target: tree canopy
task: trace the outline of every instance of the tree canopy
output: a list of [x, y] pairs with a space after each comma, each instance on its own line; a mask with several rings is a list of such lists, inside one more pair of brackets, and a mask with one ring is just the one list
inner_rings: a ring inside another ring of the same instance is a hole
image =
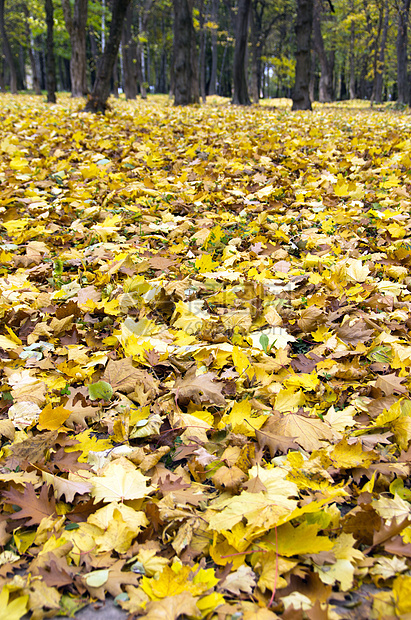
[[[407, 62], [409, 0], [335, 0], [331, 3], [325, 0], [200, 0], [187, 2], [167, 0], [131, 0], [126, 19], [123, 23], [119, 49], [108, 50], [114, 55], [113, 71], [106, 78], [109, 90], [116, 95], [121, 92], [132, 98], [150, 93], [172, 93], [177, 103], [194, 103], [210, 94], [226, 96], [240, 104], [257, 103], [259, 99], [295, 95], [306, 109], [315, 99], [321, 102], [358, 98], [379, 102], [387, 100], [408, 104], [410, 96]], [[123, 0], [54, 0], [54, 49], [56, 61], [56, 87], [58, 91], [70, 91], [73, 96], [87, 96], [94, 88], [100, 58], [108, 41], [112, 12]], [[0, 89], [15, 92], [32, 88], [38, 93], [46, 88], [47, 27], [44, 0], [0, 0], [0, 28], [1, 34]], [[302, 23], [306, 23], [309, 36], [304, 44], [298, 39]], [[309, 95], [301, 96], [301, 84]], [[306, 9], [312, 17], [301, 17]]]

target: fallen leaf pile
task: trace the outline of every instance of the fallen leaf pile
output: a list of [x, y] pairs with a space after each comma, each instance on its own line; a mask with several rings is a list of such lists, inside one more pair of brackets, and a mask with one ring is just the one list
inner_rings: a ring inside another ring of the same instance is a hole
[[111, 596], [128, 613], [148, 619], [202, 618], [289, 619], [408, 617], [411, 612], [411, 401], [410, 397], [411, 329], [411, 129], [409, 113], [341, 106], [317, 107], [312, 114], [290, 113], [287, 107], [234, 108], [218, 98], [206, 106], [176, 109], [160, 97], [141, 102], [116, 101], [107, 117], [83, 114], [77, 102], [65, 97], [47, 108], [40, 98], [2, 96], [0, 118], [0, 302], [1, 434], [0, 617], [16, 620], [29, 611], [33, 619], [73, 614], [85, 604]]

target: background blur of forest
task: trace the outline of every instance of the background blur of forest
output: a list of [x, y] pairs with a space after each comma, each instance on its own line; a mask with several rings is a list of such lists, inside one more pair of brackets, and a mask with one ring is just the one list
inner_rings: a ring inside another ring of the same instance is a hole
[[[410, 0], [313, 0], [312, 8], [310, 99], [322, 102], [359, 98], [377, 102], [394, 101], [404, 104], [410, 104], [410, 81], [407, 69], [407, 31]], [[53, 9], [53, 26], [56, 84], [58, 91], [71, 91], [74, 96], [85, 95], [92, 89], [99, 57], [107, 44], [114, 0], [0, 0], [0, 92], [32, 90], [38, 94], [46, 88], [46, 61], [47, 39], [46, 8]], [[173, 93], [173, 52], [175, 8], [172, 0], [131, 0], [123, 23], [121, 41], [111, 80], [111, 93], [124, 93], [128, 98], [145, 97], [147, 93]], [[259, 98], [290, 97], [294, 86], [296, 57], [296, 30], [297, 0], [251, 0], [248, 15], [248, 35], [244, 60], [250, 100], [256, 103]], [[190, 7], [195, 34], [195, 60], [201, 96], [214, 95], [233, 97], [233, 70], [236, 36], [236, 18], [242, 0], [195, 0]]]

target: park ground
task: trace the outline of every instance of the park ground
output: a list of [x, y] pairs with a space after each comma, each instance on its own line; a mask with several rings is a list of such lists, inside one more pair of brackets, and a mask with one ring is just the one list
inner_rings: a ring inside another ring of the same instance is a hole
[[209, 98], [206, 105], [178, 108], [162, 95], [136, 101], [112, 100], [106, 116], [83, 113], [84, 102], [60, 94], [56, 105], [47, 105], [41, 96], [0, 96], [0, 390], [0, 480], [2, 500], [0, 519], [0, 603], [5, 618], [71, 616], [90, 618], [97, 613], [110, 617], [239, 619], [407, 618], [411, 611], [410, 369], [411, 365], [411, 117], [409, 110], [360, 102], [315, 105], [313, 111], [293, 113], [288, 100], [271, 100], [249, 108], [235, 107], [222, 98]]

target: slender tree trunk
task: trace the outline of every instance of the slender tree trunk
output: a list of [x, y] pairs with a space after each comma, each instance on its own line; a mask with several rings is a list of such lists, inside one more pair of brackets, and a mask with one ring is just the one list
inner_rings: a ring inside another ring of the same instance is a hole
[[251, 94], [253, 104], [258, 104], [260, 96], [261, 77], [258, 72], [261, 70], [260, 51], [261, 50], [260, 43], [260, 39], [255, 12], [255, 4], [253, 1], [250, 13], [251, 17], [251, 45], [252, 49], [251, 56], [251, 64], [252, 68], [251, 77]]
[[374, 94], [373, 98], [376, 103], [381, 103], [382, 99], [383, 83], [383, 77], [385, 65], [385, 51], [388, 33], [389, 21], [389, 4], [388, 0], [385, 0], [383, 11], [385, 11], [381, 42], [376, 63], [375, 69], [374, 90]]
[[3, 50], [2, 41], [0, 38], [0, 92], [4, 92], [5, 90], [4, 75], [3, 56]]
[[[163, 93], [167, 93], [167, 57], [166, 50], [163, 46], [161, 54], [159, 72], [157, 83], [157, 92]], [[163, 16], [161, 27], [162, 36], [162, 40], [164, 43], [166, 34], [165, 23], [164, 17]]]
[[225, 67], [225, 64], [227, 55], [228, 43], [227, 42], [225, 46], [224, 47], [223, 55], [221, 63], [219, 78], [218, 85], [217, 94], [222, 94], [222, 85]]
[[218, 67], [217, 42], [218, 39], [217, 34], [218, 6], [218, 0], [213, 0], [211, 5], [212, 9], [211, 15], [211, 19], [215, 27], [212, 28], [211, 37], [211, 72], [209, 88], [209, 95], [215, 95], [217, 92], [217, 71]]
[[56, 90], [56, 72], [54, 50], [54, 38], [53, 34], [54, 22], [54, 15], [53, 0], [45, 0], [46, 26], [47, 26], [46, 45], [46, 63], [47, 101], [50, 103], [56, 103], [56, 97], [55, 92]]
[[397, 76], [398, 102], [404, 104], [408, 103], [407, 65], [407, 34], [408, 20], [410, 5], [410, 0], [401, 0], [398, 9], [398, 25], [396, 46], [397, 48]]
[[28, 43], [28, 51], [30, 63], [33, 82], [33, 89], [36, 95], [41, 95], [40, 81], [37, 70], [37, 66], [35, 58], [34, 49], [34, 40], [33, 35], [30, 29], [29, 22], [29, 16], [30, 18], [28, 7], [24, 4], [22, 7], [24, 13], [25, 19], [25, 24], [26, 36]]
[[146, 70], [145, 55], [145, 50], [144, 45], [140, 42], [140, 38], [144, 40], [147, 27], [148, 19], [153, 2], [153, 0], [145, 0], [145, 1], [139, 16], [139, 42], [137, 46], [137, 78], [140, 89], [140, 94], [142, 99], [147, 99], [147, 84], [148, 66]]
[[187, 105], [193, 103], [198, 103], [198, 87], [196, 90], [196, 82], [198, 86], [197, 76], [195, 75], [196, 65], [193, 58], [195, 50], [195, 36], [192, 17], [192, 7], [189, 0], [173, 0], [174, 14], [174, 105]]
[[333, 62], [327, 56], [321, 30], [321, 9], [320, 0], [314, 0], [313, 31], [313, 41], [315, 50], [319, 61], [320, 67], [319, 101], [323, 103], [333, 101]]
[[20, 81], [20, 89], [25, 91], [27, 87], [26, 76], [25, 58], [24, 49], [21, 43], [19, 45], [19, 53], [18, 60], [19, 58], [18, 67], [18, 88], [19, 86], [19, 79]]
[[113, 0], [112, 5], [112, 16], [109, 35], [105, 50], [99, 61], [96, 78], [91, 95], [84, 110], [89, 112], [104, 113], [107, 107], [107, 102], [110, 92], [110, 86], [113, 70], [118, 53], [124, 19], [130, 0]]
[[350, 70], [349, 89], [350, 99], [352, 100], [356, 98], [355, 79], [355, 28], [354, 23], [355, 22], [351, 21], [350, 30], [350, 45], [349, 58]]
[[248, 90], [245, 65], [249, 24], [249, 16], [251, 8], [251, 0], [238, 0], [238, 9], [236, 23], [235, 43], [233, 67], [233, 83], [234, 89], [232, 103], [238, 105], [250, 105], [251, 102], [249, 97]]
[[67, 30], [70, 36], [71, 46], [71, 58], [70, 65], [72, 97], [81, 97], [87, 95], [87, 69], [86, 46], [86, 28], [88, 9], [88, 0], [74, 0], [73, 12], [71, 8], [70, 0], [62, 0], [63, 12]]
[[200, 94], [202, 102], [206, 104], [206, 89], [205, 78], [206, 68], [205, 64], [206, 58], [206, 35], [204, 27], [204, 0], [200, 0], [199, 16], [200, 38], [200, 46], [199, 65], [200, 87]]
[[309, 88], [311, 68], [311, 37], [313, 21], [313, 0], [298, 0], [297, 18], [295, 27], [296, 33], [296, 42], [297, 46], [296, 57], [295, 83], [292, 97], [293, 101], [292, 110], [311, 110], [311, 103], [309, 95]]
[[13, 94], [17, 94], [18, 90], [17, 85], [17, 73], [15, 64], [7, 34], [5, 30], [4, 15], [4, 8], [5, 0], [0, 0], [0, 33], [2, 40], [3, 46], [3, 50], [5, 57], [6, 62], [9, 67], [10, 77], [10, 92]]
[[106, 0], [102, 0], [102, 10], [101, 31], [101, 50], [103, 54], [105, 50], [106, 36]]
[[133, 39], [133, 33], [132, 29], [133, 19], [133, 4], [131, 1], [128, 7], [123, 25], [122, 36], [123, 71], [124, 69], [124, 91], [127, 99], [135, 99], [138, 93], [137, 86], [137, 46]]
[[[194, 103], [200, 103], [200, 83], [198, 69], [198, 56], [196, 40], [196, 35], [194, 27], [194, 23], [192, 27], [191, 46], [191, 73], [192, 77], [191, 88], [191, 95]], [[149, 52], [147, 58], [149, 59]]]

